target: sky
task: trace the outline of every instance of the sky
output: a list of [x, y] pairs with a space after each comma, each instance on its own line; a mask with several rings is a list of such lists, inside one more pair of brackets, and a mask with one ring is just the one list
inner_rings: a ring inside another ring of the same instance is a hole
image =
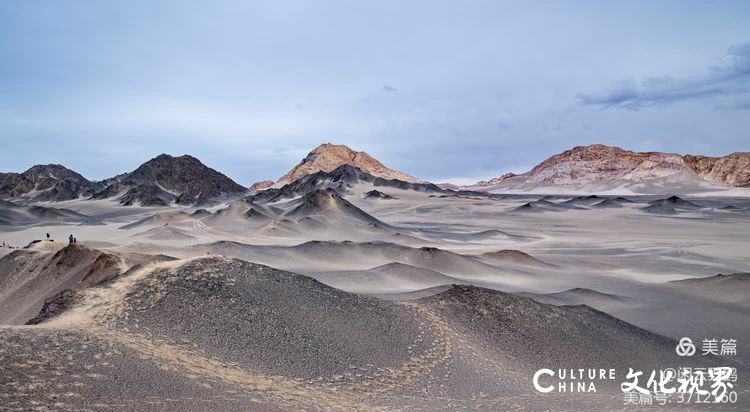
[[264, 179], [280, 177], [321, 142], [338, 143], [366, 151], [390, 167], [427, 180], [467, 183], [509, 172], [524, 172], [553, 154], [578, 145], [601, 143], [630, 149], [716, 155], [750, 150], [750, 1], [542, 1], [278, 1], [64, 1], [0, 1], [0, 171], [22, 171], [38, 163], [61, 163], [91, 179], [102, 179], [131, 170], [160, 153], [192, 155], [244, 185]]

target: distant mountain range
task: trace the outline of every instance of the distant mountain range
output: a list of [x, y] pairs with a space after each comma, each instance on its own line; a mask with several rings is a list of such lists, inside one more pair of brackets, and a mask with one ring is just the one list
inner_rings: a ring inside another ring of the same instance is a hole
[[500, 191], [512, 189], [524, 191], [548, 187], [577, 188], [599, 191], [625, 188], [644, 193], [662, 193], [681, 188], [688, 192], [704, 190], [711, 186], [750, 187], [750, 152], [738, 152], [722, 157], [697, 156], [658, 152], [636, 152], [599, 144], [586, 146], [578, 146], [553, 156], [534, 167], [528, 172], [521, 174], [508, 173], [487, 181], [481, 181], [466, 188], [476, 190], [491, 190]]
[[[343, 145], [323, 144], [313, 150], [298, 164], [278, 180], [258, 182], [248, 189], [189, 155], [174, 157], [164, 153], [148, 161], [133, 171], [100, 181], [90, 181], [78, 173], [58, 164], [36, 165], [22, 173], [0, 173], [0, 199], [29, 203], [45, 201], [62, 201], [76, 199], [113, 199], [122, 205], [163, 206], [174, 204], [193, 206], [207, 205], [248, 196], [256, 202], [269, 202], [302, 196], [316, 190], [332, 189], [342, 193], [360, 181], [369, 182], [376, 186], [391, 187], [427, 192], [446, 192], [447, 187], [421, 181], [405, 173], [388, 168], [365, 152], [357, 152]], [[609, 146], [597, 145], [579, 146], [553, 156], [523, 174], [509, 173], [465, 187], [449, 186], [454, 190], [502, 192], [567, 189], [594, 192], [622, 189], [640, 193], [689, 193], [729, 187], [750, 187], [750, 153], [740, 152], [721, 157], [710, 157], [657, 152], [635, 152]]]
[[186, 155], [175, 157], [163, 154], [146, 162], [133, 171], [98, 182], [89, 181], [79, 174], [60, 165], [37, 165], [22, 173], [0, 173], [0, 198], [10, 200], [18, 200], [30, 202], [47, 201], [62, 201], [80, 198], [91, 199], [116, 199], [121, 205], [165, 206], [173, 203], [184, 205], [203, 205], [225, 198], [239, 197], [249, 193], [248, 189], [236, 183], [224, 175], [204, 165], [196, 158]]

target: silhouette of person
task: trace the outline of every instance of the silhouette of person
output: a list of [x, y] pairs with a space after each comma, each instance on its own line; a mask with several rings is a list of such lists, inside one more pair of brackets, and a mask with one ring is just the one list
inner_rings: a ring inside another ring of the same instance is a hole
[[76, 244], [77, 242], [77, 238], [74, 237], [73, 239], [73, 243]]
[[46, 233], [46, 238], [49, 239], [50, 239], [50, 234], [48, 233]]
[[69, 244], [71, 244], [75, 243], [75, 239], [72, 234], [70, 234], [69, 239]]

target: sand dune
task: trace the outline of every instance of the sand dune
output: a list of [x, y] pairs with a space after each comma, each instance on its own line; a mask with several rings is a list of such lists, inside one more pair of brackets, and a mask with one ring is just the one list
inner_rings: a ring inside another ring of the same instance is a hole
[[170, 241], [174, 240], [183, 241], [188, 241], [197, 240], [197, 237], [192, 235], [186, 231], [169, 225], [165, 225], [134, 234], [134, 236], [140, 237], [151, 240], [161, 240]]
[[[131, 235], [135, 238], [170, 242], [174, 241], [180, 244], [191, 243], [196, 243], [202, 238], [222, 235], [221, 231], [211, 227], [199, 220], [188, 216], [184, 219], [171, 223], [166, 223], [137, 232]], [[143, 228], [139, 226], [136, 228]]]
[[743, 211], [743, 209], [735, 206], [733, 205], [728, 205], [720, 207], [719, 206], [719, 210], [732, 211]]
[[460, 280], [435, 271], [401, 263], [393, 262], [366, 270], [354, 271], [344, 271], [313, 273], [309, 274], [313, 278], [332, 287], [354, 293], [379, 294], [391, 294], [412, 292], [437, 286], [465, 283]]
[[560, 292], [547, 294], [521, 293], [515, 293], [517, 295], [531, 298], [539, 302], [557, 305], [585, 305], [599, 309], [608, 308], [612, 305], [621, 305], [625, 306], [632, 305], [636, 302], [634, 299], [623, 296], [605, 293], [586, 288], [574, 288]]
[[301, 229], [305, 229], [308, 230], [318, 228], [324, 228], [325, 224], [312, 218], [304, 218], [297, 222], [286, 219], [274, 220], [270, 221], [256, 230], [257, 233], [276, 237], [293, 236], [300, 233]]
[[20, 205], [11, 202], [0, 200], [0, 225], [20, 227], [21, 226], [42, 223], [51, 223], [55, 222], [64, 223], [79, 223], [85, 220], [87, 216], [69, 209], [48, 207], [35, 205], [30, 206]]
[[192, 219], [194, 217], [184, 211], [167, 211], [163, 212], [158, 212], [152, 215], [132, 223], [119, 227], [122, 229], [131, 229], [145, 227], [161, 226], [167, 224], [180, 222]]
[[192, 246], [190, 254], [209, 252], [213, 254], [230, 256], [254, 262], [266, 264], [288, 270], [306, 273], [330, 271], [337, 266], [347, 270], [366, 270], [373, 267], [395, 262], [418, 267], [461, 278], [469, 278], [473, 277], [488, 278], [502, 277], [505, 272], [499, 267], [483, 263], [473, 257], [461, 255], [456, 253], [432, 247], [424, 247], [418, 248], [384, 242], [359, 242], [312, 241], [293, 246], [252, 245], [233, 242], [218, 242]]
[[251, 202], [243, 201], [236, 201], [231, 203], [226, 207], [219, 209], [215, 213], [201, 218], [203, 222], [211, 226], [222, 227], [231, 226], [246, 223], [255, 223], [264, 222], [281, 214], [280, 211], [274, 208], [258, 205]]
[[571, 206], [555, 203], [545, 200], [540, 200], [535, 201], [526, 203], [511, 210], [511, 212], [520, 213], [535, 212], [558, 211], [564, 211], [569, 210], [577, 206]]
[[419, 236], [438, 242], [448, 240], [452, 241], [473, 242], [479, 242], [491, 240], [526, 241], [533, 239], [533, 237], [516, 234], [512, 234], [498, 229], [490, 229], [474, 232], [461, 232], [421, 228], [411, 232]]
[[737, 273], [726, 275], [720, 274], [703, 278], [693, 278], [669, 282], [670, 286], [678, 288], [685, 292], [707, 299], [713, 300], [717, 302], [739, 304], [750, 308], [750, 273]]
[[478, 256], [479, 258], [488, 261], [496, 263], [507, 263], [545, 267], [551, 267], [553, 266], [540, 260], [524, 252], [516, 250], [500, 250], [493, 252], [488, 252]]
[[335, 220], [337, 224], [343, 221], [348, 221], [367, 224], [372, 224], [382, 228], [389, 228], [390, 226], [365, 212], [339, 196], [335, 191], [330, 189], [323, 191], [314, 191], [291, 203], [291, 209], [284, 214], [285, 218], [300, 219], [306, 217], [316, 217], [320, 219], [326, 219]]

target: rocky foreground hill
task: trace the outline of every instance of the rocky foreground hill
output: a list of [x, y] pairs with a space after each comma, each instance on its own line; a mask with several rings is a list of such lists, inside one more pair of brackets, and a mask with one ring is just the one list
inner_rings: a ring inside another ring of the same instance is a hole
[[[28, 275], [52, 288], [62, 280], [47, 273], [73, 254], [90, 254], [90, 264], [77, 266], [64, 273], [77, 280], [86, 272], [104, 281], [86, 288], [74, 287], [51, 297], [27, 326], [0, 326], [1, 367], [0, 382], [3, 406], [19, 410], [83, 410], [95, 405], [100, 409], [152, 410], [417, 410], [609, 410], [622, 404], [619, 384], [629, 366], [641, 370], [672, 365], [678, 359], [673, 350], [676, 342], [584, 306], [558, 307], [501, 292], [470, 286], [447, 286], [443, 291], [418, 300], [395, 302], [333, 289], [305, 276], [239, 260], [216, 256], [179, 260], [164, 259], [117, 266], [122, 257], [73, 246], [38, 253], [23, 261], [41, 260], [42, 270], [32, 270]], [[543, 395], [530, 388], [531, 372], [552, 365], [565, 369], [590, 365], [618, 370], [618, 380], [598, 383], [597, 393]], [[15, 281], [5, 273], [22, 256], [15, 256], [0, 273], [0, 291]], [[553, 342], [540, 351], [532, 342]], [[102, 256], [111, 257], [113, 263], [97, 265]], [[697, 359], [694, 364], [706, 367], [710, 363]]]

